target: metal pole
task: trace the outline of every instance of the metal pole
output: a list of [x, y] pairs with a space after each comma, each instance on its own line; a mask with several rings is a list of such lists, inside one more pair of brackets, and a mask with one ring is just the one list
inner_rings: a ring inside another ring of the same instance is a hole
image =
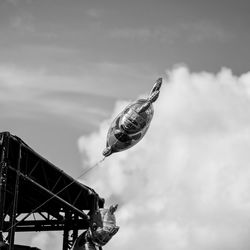
[[3, 231], [4, 212], [5, 202], [6, 184], [6, 164], [5, 162], [1, 162], [0, 165], [0, 197], [0, 231]]
[[5, 160], [6, 154], [6, 149], [4, 141], [4, 134], [2, 134], [1, 139], [1, 145], [0, 145], [2, 150], [1, 153], [0, 172], [0, 235], [1, 239], [0, 239], [3, 243], [3, 235], [2, 235], [4, 223], [4, 219], [5, 213], [4, 208], [5, 210], [5, 199], [6, 191], [7, 173], [7, 164]]
[[65, 210], [65, 223], [64, 227], [63, 240], [63, 250], [68, 250], [69, 248], [69, 226], [68, 228], [69, 221], [71, 217], [71, 212], [67, 210], [66, 212]]
[[[74, 227], [72, 237], [72, 243], [73, 245], [76, 240], [78, 236], [78, 232], [79, 228], [74, 225]], [[77, 214], [74, 214], [73, 220], [75, 224], [76, 222], [76, 221], [80, 220], [79, 219]]]
[[9, 245], [9, 250], [14, 250], [14, 246], [15, 230], [15, 225], [17, 209], [18, 202], [19, 186], [20, 173], [21, 157], [22, 146], [20, 143], [19, 145], [18, 160], [17, 165], [16, 178], [14, 194], [14, 198], [12, 211], [11, 222], [10, 234]]

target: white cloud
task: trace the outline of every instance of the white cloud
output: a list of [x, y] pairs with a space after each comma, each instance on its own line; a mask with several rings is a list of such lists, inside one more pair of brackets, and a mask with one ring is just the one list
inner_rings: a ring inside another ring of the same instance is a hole
[[121, 29], [115, 29], [111, 31], [110, 36], [114, 38], [118, 38], [133, 39], [147, 39], [152, 38], [153, 34], [151, 29], [147, 28], [125, 28]]
[[[150, 73], [152, 73], [147, 65], [139, 64], [123, 64], [108, 62], [103, 62], [99, 63], [87, 63], [76, 65], [73, 72], [69, 71], [67, 73], [59, 71], [53, 71], [47, 67], [37, 69], [21, 67], [17, 65], [0, 63], [0, 87], [4, 87], [12, 90], [25, 91], [32, 91], [39, 93], [56, 91], [73, 92], [81, 92], [109, 97], [124, 97], [130, 94], [128, 90], [136, 92], [139, 88], [141, 82], [148, 78]], [[58, 54], [67, 53], [70, 51], [57, 49]], [[51, 50], [44, 48], [41, 51], [41, 53], [51, 52]], [[40, 47], [36, 48], [37, 50], [41, 49]]]
[[202, 42], [208, 40], [212, 40], [222, 42], [228, 41], [226, 40], [233, 38], [233, 34], [226, 30], [220, 26], [208, 21], [198, 21], [200, 22], [181, 23], [179, 27], [181, 33], [187, 37], [187, 41], [193, 43], [198, 42]]
[[7, 0], [5, 1], [13, 5], [17, 5], [19, 3], [17, 2], [21, 2], [18, 0]]
[[19, 4], [24, 3], [28, 4], [32, 3], [32, 0], [7, 0], [5, 1], [15, 6]]
[[31, 32], [31, 33], [35, 32], [34, 19], [33, 21], [34, 17], [30, 14], [26, 13], [19, 16], [15, 16], [11, 21], [11, 26], [16, 29], [22, 32]]
[[[174, 69], [170, 73], [170, 80], [162, 88], [160, 96], [155, 105], [155, 115], [148, 132], [138, 144], [129, 150], [114, 154], [106, 159], [100, 168], [88, 174], [84, 182], [92, 187], [110, 203], [116, 202], [120, 204], [117, 214], [117, 224], [122, 227], [118, 233], [105, 248], [126, 250], [130, 249], [183, 250], [219, 250], [223, 249], [242, 250], [249, 250], [250, 217], [249, 213], [250, 205], [250, 170], [249, 166], [250, 158], [250, 99], [249, 95], [250, 73], [238, 77], [233, 75], [229, 69], [222, 69], [217, 75], [205, 72], [195, 73], [189, 72], [187, 68], [182, 66]], [[97, 132], [79, 139], [79, 148], [88, 157], [89, 165], [100, 159], [102, 150], [105, 146], [106, 134], [110, 121], [104, 121]], [[113, 117], [123, 109], [124, 103], [117, 103], [114, 112]]]
[[[118, 64], [107, 62], [101, 63], [87, 63], [83, 65], [76, 65], [73, 72], [69, 71], [65, 72], [50, 70], [46, 67], [37, 69], [30, 67], [22, 67], [15, 64], [8, 64], [0, 63], [0, 110], [2, 119], [9, 118], [33, 119], [38, 120], [43, 119], [50, 119], [51, 116], [61, 119], [72, 126], [89, 130], [99, 126], [100, 121], [108, 116], [107, 112], [110, 108], [111, 104], [115, 99], [133, 94], [139, 91], [148, 75], [147, 67], [139, 65]], [[143, 72], [147, 72], [146, 76]]]
[[62, 247], [62, 243], [63, 245], [62, 239], [63, 237], [61, 232], [40, 232], [35, 235], [35, 236], [31, 238], [31, 241], [30, 246], [40, 248], [38, 249], [45, 250], [60, 250]]
[[168, 43], [173, 43], [179, 40], [184, 40], [190, 43], [197, 43], [207, 41], [213, 41], [224, 42], [233, 37], [231, 33], [218, 25], [216, 25], [209, 21], [200, 21], [198, 22], [177, 23], [173, 25], [161, 26], [149, 27], [131, 28], [129, 27], [111, 30], [109, 34], [111, 38], [122, 39], [128, 39], [148, 41], [156, 40], [161, 42]]
[[78, 76], [65, 75], [57, 73], [52, 74], [45, 69], [36, 70], [17, 67], [16, 65], [6, 65], [2, 64], [0, 67], [0, 108], [2, 117], [6, 116], [17, 117], [38, 117], [42, 114], [50, 114], [67, 118], [76, 123], [89, 123], [96, 124], [98, 117], [106, 116], [106, 111], [102, 107], [93, 109], [90, 105], [84, 105], [83, 107], [81, 100], [72, 100], [74, 94], [80, 98], [81, 93], [85, 98], [89, 95], [93, 95], [94, 91], [85, 77], [77, 75]]
[[87, 10], [86, 13], [89, 17], [96, 19], [98, 19], [102, 17], [103, 17], [104, 13], [105, 13], [104, 9], [91, 8]]
[[41, 232], [39, 233], [31, 239], [31, 246], [38, 247], [40, 249], [47, 249], [47, 247], [49, 243], [49, 237], [50, 239], [49, 233], [45, 232]]

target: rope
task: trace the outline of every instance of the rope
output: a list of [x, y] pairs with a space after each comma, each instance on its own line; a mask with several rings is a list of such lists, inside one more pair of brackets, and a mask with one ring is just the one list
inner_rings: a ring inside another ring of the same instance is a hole
[[40, 208], [55, 197], [77, 181], [78, 180], [89, 172], [93, 170], [93, 169], [97, 167], [104, 161], [106, 157], [105, 157], [99, 161], [92, 166], [87, 169], [80, 175], [77, 178], [72, 181], [67, 185], [52, 196], [41, 204], [34, 209], [19, 221], [18, 221], [9, 227], [7, 230], [8, 231], [30, 216], [30, 215], [34, 213]]

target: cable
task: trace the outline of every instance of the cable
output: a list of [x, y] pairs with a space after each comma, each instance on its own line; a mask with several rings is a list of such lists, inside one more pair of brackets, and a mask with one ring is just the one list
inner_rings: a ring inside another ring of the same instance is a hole
[[89, 168], [87, 169], [80, 175], [78, 177], [72, 181], [67, 185], [52, 196], [41, 204], [34, 209], [19, 221], [18, 221], [9, 227], [7, 230], [8, 231], [17, 225], [21, 222], [23, 221], [40, 208], [55, 197], [59, 194], [65, 190], [79, 179], [95, 168], [101, 163], [105, 160], [106, 157], [105, 157], [99, 161]]

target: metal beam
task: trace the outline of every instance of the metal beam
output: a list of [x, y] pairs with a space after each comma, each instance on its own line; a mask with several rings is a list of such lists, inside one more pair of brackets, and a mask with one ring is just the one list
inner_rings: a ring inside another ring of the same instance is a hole
[[18, 201], [19, 187], [20, 169], [21, 157], [22, 149], [22, 145], [20, 144], [19, 146], [17, 164], [16, 178], [15, 185], [14, 194], [14, 198], [12, 210], [11, 221], [11, 226], [9, 232], [9, 250], [14, 250], [14, 246], [15, 230], [15, 224], [17, 212]]
[[[51, 231], [56, 230], [60, 231], [65, 229], [65, 224], [67, 223], [67, 226], [69, 230], [83, 230], [88, 228], [89, 227], [89, 223], [85, 220], [81, 219], [77, 220], [70, 220], [66, 223], [66, 220], [38, 220], [34, 221], [34, 220], [27, 221], [23, 221], [18, 224], [15, 229], [18, 232], [38, 231]], [[11, 222], [5, 222], [4, 225], [4, 233], [11, 226]]]
[[7, 150], [5, 144], [4, 136], [2, 133], [0, 140], [0, 145], [2, 152], [1, 151], [0, 168], [0, 242], [3, 242], [3, 236], [2, 234], [4, 226], [5, 208], [6, 191], [7, 173], [7, 164], [5, 159], [7, 154]]
[[66, 211], [65, 214], [65, 223], [63, 233], [63, 250], [68, 250], [69, 242], [69, 231], [70, 231], [69, 227], [69, 223], [68, 223], [72, 217], [72, 214], [68, 211]]
[[[50, 196], [50, 198], [46, 201], [48, 202], [53, 199], [55, 199], [59, 201], [65, 206], [70, 209], [75, 213], [79, 215], [82, 218], [86, 220], [89, 220], [89, 216], [85, 214], [85, 213], [73, 206], [69, 203], [57, 195], [58, 193], [56, 194], [52, 193], [52, 192], [41, 185], [29, 177], [21, 173], [20, 172], [20, 177], [21, 177], [26, 180], [33, 184], [37, 187], [42, 190]], [[10, 166], [8, 166], [9, 169], [16, 172], [16, 169]], [[42, 206], [43, 204], [41, 204], [41, 208]], [[46, 204], [45, 202], [43, 203]]]

